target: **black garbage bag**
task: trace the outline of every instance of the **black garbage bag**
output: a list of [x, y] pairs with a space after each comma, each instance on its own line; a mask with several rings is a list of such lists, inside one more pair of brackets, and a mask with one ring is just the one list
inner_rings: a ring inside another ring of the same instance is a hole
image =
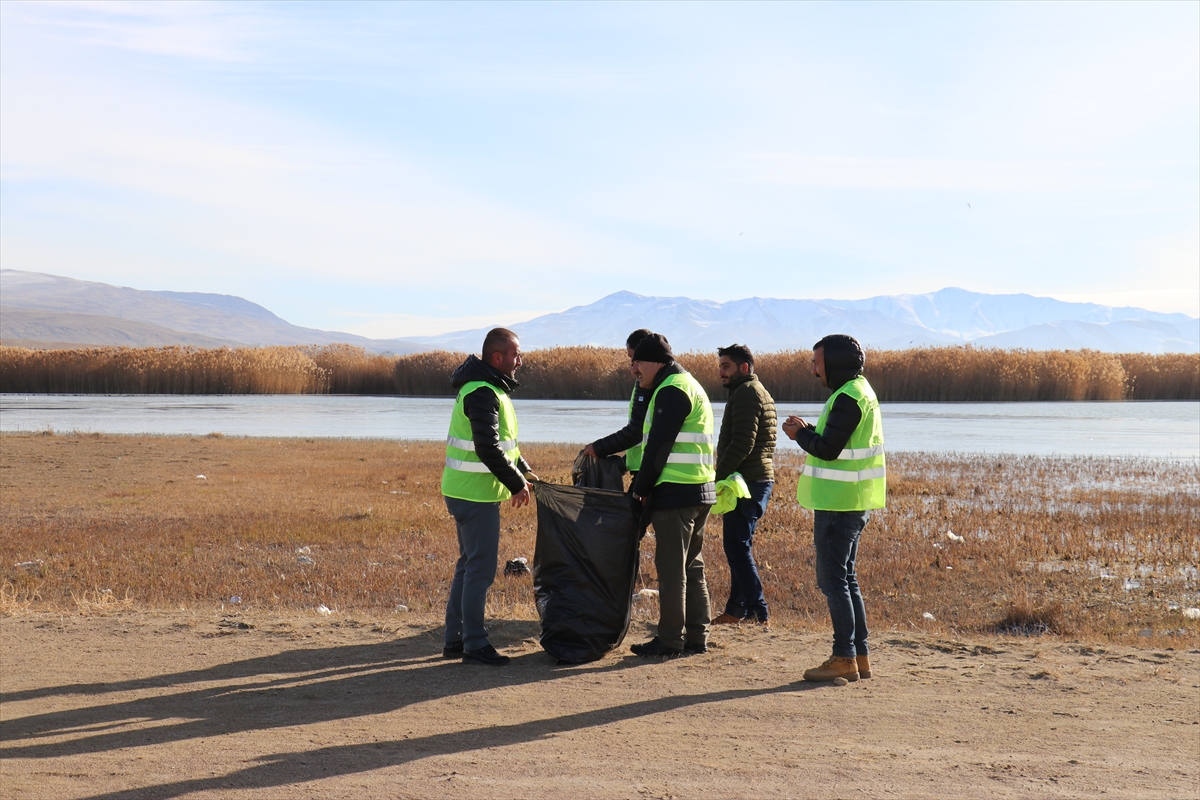
[[619, 456], [609, 456], [602, 458], [587, 455], [581, 450], [575, 460], [572, 470], [572, 482], [574, 486], [597, 488], [620, 492], [624, 490], [623, 476], [627, 471], [623, 458]]
[[622, 643], [630, 625], [632, 597], [639, 561], [639, 528], [629, 495], [621, 492], [534, 482], [538, 520], [533, 569], [535, 599], [542, 626], [541, 646], [562, 663], [583, 663], [596, 660]]

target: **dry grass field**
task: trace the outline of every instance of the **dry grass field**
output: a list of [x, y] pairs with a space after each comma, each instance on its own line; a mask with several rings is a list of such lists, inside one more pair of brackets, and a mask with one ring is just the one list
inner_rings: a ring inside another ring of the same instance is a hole
[[[1200, 484], [1195, 463], [890, 455], [891, 502], [866, 529], [860, 570], [873, 625], [873, 678], [840, 687], [801, 681], [800, 674], [829, 654], [825, 604], [812, 584], [810, 517], [793, 503], [797, 452], [780, 456], [780, 479], [756, 546], [774, 616], [772, 625], [715, 629], [708, 654], [677, 660], [639, 659], [621, 648], [593, 664], [559, 667], [539, 647], [530, 578], [498, 578], [491, 596], [491, 638], [513, 661], [498, 670], [441, 659], [440, 617], [455, 554], [453, 531], [439, 494], [441, 446], [416, 442], [0, 434], [0, 787], [5, 798], [104, 800], [270, 798], [755, 798], [834, 797], [1159, 798], [1196, 796], [1200, 622], [1182, 612], [1200, 604], [1196, 571]], [[505, 509], [501, 556], [533, 555], [535, 512]], [[544, 479], [565, 481], [575, 446], [523, 447]], [[711, 593], [723, 601], [727, 577], [714, 525], [707, 550]], [[631, 641], [652, 636], [656, 607], [637, 604]], [[643, 581], [653, 587], [652, 537], [646, 537]]]
[[[440, 617], [457, 552], [453, 527], [439, 492], [443, 446], [431, 442], [6, 434], [0, 437], [0, 506], [5, 534], [0, 544], [4, 613], [47, 610], [67, 613], [125, 609], [312, 610], [322, 605], [336, 613], [391, 613], [400, 604], [419, 617]], [[889, 506], [874, 516], [865, 534], [859, 572], [875, 628], [947, 632], [1047, 633], [1087, 639], [1196, 646], [1200, 623], [1182, 612], [1200, 605], [1200, 474], [1195, 463], [1121, 459], [1067, 459], [897, 454], [889, 456]], [[810, 514], [793, 501], [800, 450], [783, 443], [775, 492], [755, 544], [775, 624], [799, 630], [825, 630], [825, 602], [813, 582]], [[514, 620], [536, 620], [529, 578], [500, 578], [491, 593], [491, 615]], [[501, 558], [533, 555], [537, 514], [531, 508], [504, 511]], [[527, 456], [544, 480], [567, 483], [575, 445], [530, 445]], [[708, 532], [706, 558], [713, 603], [724, 603], [728, 579], [715, 518]], [[655, 587], [652, 535], [643, 542], [643, 584]], [[637, 619], [656, 619], [653, 603], [636, 607]]]

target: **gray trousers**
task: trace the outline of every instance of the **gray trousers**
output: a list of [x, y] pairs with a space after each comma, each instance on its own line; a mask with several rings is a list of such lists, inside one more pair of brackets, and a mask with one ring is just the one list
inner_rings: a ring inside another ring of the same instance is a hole
[[657, 510], [650, 513], [656, 540], [655, 562], [659, 584], [660, 618], [657, 636], [669, 647], [682, 650], [685, 641], [700, 644], [707, 642], [711, 614], [702, 553], [705, 526], [711, 506], [698, 505]]
[[462, 642], [465, 650], [477, 650], [489, 644], [484, 618], [487, 591], [494, 582], [497, 570], [500, 529], [500, 504], [468, 501], [445, 496], [447, 507], [456, 522], [459, 553], [446, 610], [445, 629], [445, 643]]

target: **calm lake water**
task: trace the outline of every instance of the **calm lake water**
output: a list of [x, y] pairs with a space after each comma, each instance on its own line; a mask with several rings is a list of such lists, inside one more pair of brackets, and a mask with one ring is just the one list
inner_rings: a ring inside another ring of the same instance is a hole
[[[201, 435], [214, 432], [238, 436], [373, 438], [443, 440], [453, 399], [433, 398], [296, 395], [183, 396], [169, 395], [38, 395], [0, 394], [0, 430], [9, 432], [47, 430], [130, 434]], [[883, 403], [884, 430], [889, 449], [903, 451], [1003, 453], [1038, 455], [1138, 456], [1155, 458], [1200, 459], [1200, 402], [1119, 402], [1109, 403]], [[515, 399], [522, 442], [588, 442], [621, 428], [627, 417], [626, 401], [578, 401], [522, 400]], [[821, 409], [817, 403], [779, 403], [779, 419], [795, 413], [814, 423]], [[719, 423], [725, 404], [716, 403], [713, 410]]]

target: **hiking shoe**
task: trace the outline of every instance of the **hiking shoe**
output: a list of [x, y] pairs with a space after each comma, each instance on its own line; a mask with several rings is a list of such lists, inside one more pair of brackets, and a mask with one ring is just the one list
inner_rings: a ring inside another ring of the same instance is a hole
[[659, 638], [656, 637], [648, 642], [641, 644], [631, 646], [631, 651], [636, 655], [643, 657], [655, 657], [659, 656], [671, 658], [677, 657], [683, 655], [684, 650], [677, 650], [668, 646]]
[[744, 622], [744, 618], [737, 617], [727, 613], [723, 613], [716, 618], [712, 620], [710, 624], [718, 625], [733, 624], [740, 624]]
[[463, 655], [464, 646], [462, 641], [446, 642], [445, 644], [442, 653], [443, 658], [461, 658]]
[[840, 677], [849, 682], [857, 681], [859, 677], [856, 659], [852, 657], [831, 657], [819, 667], [806, 670], [803, 677], [805, 681], [830, 681]]
[[510, 658], [497, 652], [495, 648], [490, 643], [483, 647], [475, 650], [463, 650], [462, 656], [464, 664], [468, 659], [492, 666], [501, 666], [509, 663]]
[[858, 655], [856, 658], [856, 663], [859, 675], [860, 678], [867, 679], [872, 677], [871, 669], [868, 655]]
[[708, 650], [707, 643], [685, 642], [683, 652], [686, 655], [706, 654]]

